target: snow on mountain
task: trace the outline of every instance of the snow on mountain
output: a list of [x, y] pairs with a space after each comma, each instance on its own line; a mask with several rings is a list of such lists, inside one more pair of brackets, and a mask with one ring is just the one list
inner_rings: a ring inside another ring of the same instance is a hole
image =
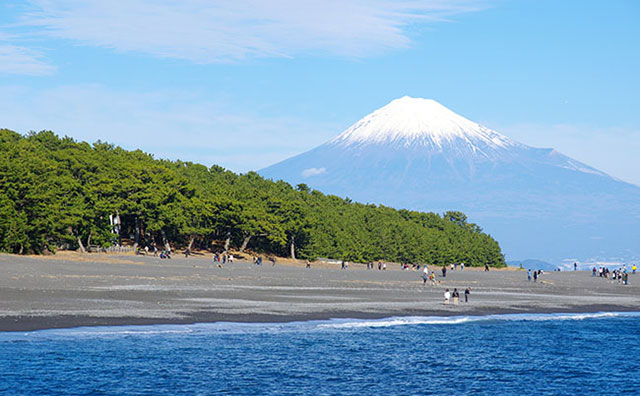
[[372, 144], [378, 144], [392, 146], [423, 146], [431, 149], [442, 150], [443, 146], [454, 144], [466, 144], [476, 150], [480, 150], [486, 146], [496, 149], [520, 145], [498, 133], [460, 116], [433, 100], [405, 96], [393, 101], [363, 118], [334, 139], [329, 143], [346, 147], [355, 145]]
[[640, 188], [620, 181], [588, 165], [570, 158], [552, 149], [531, 147], [512, 140], [499, 133], [460, 116], [433, 100], [404, 97], [394, 101], [366, 116], [329, 142], [259, 171], [265, 177], [284, 180], [292, 184], [304, 183], [325, 193], [346, 196], [358, 201], [440, 213], [447, 210], [462, 210], [474, 221], [497, 238], [509, 258], [535, 257], [555, 261], [568, 257], [640, 257]]

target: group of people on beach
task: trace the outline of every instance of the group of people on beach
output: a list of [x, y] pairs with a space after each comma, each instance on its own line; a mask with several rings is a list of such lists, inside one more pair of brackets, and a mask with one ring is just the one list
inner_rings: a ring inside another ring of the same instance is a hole
[[422, 273], [423, 285], [426, 285], [428, 280], [432, 286], [437, 284], [435, 273], [434, 271], [429, 271], [428, 267], [425, 265]]
[[[422, 273], [423, 285], [426, 285], [428, 280], [431, 285], [435, 285], [439, 283], [436, 279], [435, 271], [429, 271], [427, 265], [424, 265], [423, 271]], [[449, 267], [451, 271], [458, 271], [458, 265], [460, 266], [460, 270], [463, 271], [464, 269], [464, 263], [452, 263]], [[442, 278], [445, 278], [448, 270], [446, 265], [443, 265], [441, 269]]]
[[[253, 256], [252, 261], [254, 265], [261, 266], [263, 263], [263, 258], [260, 256]], [[268, 257], [268, 259], [271, 263], [273, 267], [274, 265], [275, 267], [276, 261], [275, 257], [271, 256], [273, 257]], [[307, 268], [310, 268], [310, 264], [308, 260], [307, 261]]]
[[[597, 276], [603, 278], [608, 279], [610, 278], [612, 282], [616, 282], [620, 284], [628, 285], [629, 274], [625, 264], [621, 268], [615, 269], [612, 271], [606, 267], [593, 267], [592, 272], [592, 276], [595, 277]], [[632, 267], [632, 273], [635, 274], [637, 269], [635, 263]]]
[[158, 256], [162, 259], [170, 259], [171, 257], [171, 250], [170, 248], [159, 251], [157, 247], [155, 244], [152, 246], [147, 245], [143, 248], [142, 248], [138, 246], [135, 250], [136, 255], [147, 255], [151, 252], [152, 252], [154, 257], [158, 257]]
[[[444, 293], [444, 304], [448, 305], [452, 301], [454, 306], [459, 304], [460, 295], [457, 288], [454, 288], [452, 293], [447, 287]], [[430, 271], [425, 264], [422, 273], [423, 285], [426, 285], [429, 280], [431, 285], [436, 285], [442, 282], [436, 280], [436, 276], [434, 271]], [[464, 292], [464, 302], [468, 302], [471, 288], [467, 287]], [[444, 278], [446, 275], [446, 266], [443, 266], [442, 271]], [[458, 267], [451, 267], [455, 270]]]
[[[386, 263], [379, 261], [377, 263], [377, 269], [380, 270], [386, 270], [387, 268], [387, 267]], [[371, 270], [375, 269], [375, 266], [373, 262], [368, 262], [366, 263], [367, 267], [367, 270]]]
[[213, 262], [219, 264], [217, 264], [220, 269], [223, 265], [227, 263], [233, 263], [235, 257], [231, 254], [226, 252], [215, 252], [213, 256]]
[[[448, 305], [452, 299], [453, 305], [458, 305], [459, 303], [460, 296], [458, 291], [455, 287], [452, 294], [448, 288], [447, 288], [444, 293], [444, 305]], [[470, 288], [466, 288], [464, 292], [464, 299], [465, 303], [467, 303], [469, 298], [470, 292]]]
[[[459, 263], [455, 262], [457, 263], [451, 263], [449, 267], [451, 272], [452, 271], [457, 271], [459, 265], [461, 271], [464, 271], [465, 264], [462, 262], [463, 263]], [[441, 269], [442, 277], [446, 277], [447, 271], [447, 266], [443, 265]], [[488, 268], [487, 264], [485, 266]], [[487, 270], [489, 269], [484, 269]]]
[[527, 277], [529, 282], [533, 279], [534, 282], [537, 282], [540, 277], [544, 274], [544, 271], [539, 269], [537, 270], [531, 271], [533, 270], [529, 269], [527, 271]]

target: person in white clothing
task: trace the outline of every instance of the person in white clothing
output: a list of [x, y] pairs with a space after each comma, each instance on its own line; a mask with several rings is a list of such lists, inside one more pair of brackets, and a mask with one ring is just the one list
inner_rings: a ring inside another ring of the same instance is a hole
[[447, 305], [448, 305], [450, 300], [451, 294], [449, 290], [450, 289], [446, 289], [444, 295], [444, 304]]

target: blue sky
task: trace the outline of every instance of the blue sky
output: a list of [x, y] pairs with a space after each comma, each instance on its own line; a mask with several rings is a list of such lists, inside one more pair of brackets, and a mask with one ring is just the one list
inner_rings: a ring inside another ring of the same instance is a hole
[[640, 185], [640, 1], [463, 0], [334, 0], [208, 1], [116, 0], [102, 1], [57, 0], [7, 1], [0, 3], [0, 126], [22, 132], [45, 129], [86, 141], [106, 140], [127, 148], [140, 148], [161, 157], [221, 165], [238, 172], [256, 170], [327, 141], [365, 115], [396, 98], [406, 95], [435, 99], [460, 114], [529, 145], [554, 148], [624, 180]]

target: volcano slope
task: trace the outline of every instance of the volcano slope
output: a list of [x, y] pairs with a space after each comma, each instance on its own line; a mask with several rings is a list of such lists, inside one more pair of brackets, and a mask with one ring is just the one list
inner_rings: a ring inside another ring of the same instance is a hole
[[580, 260], [632, 261], [640, 259], [640, 187], [623, 182], [581, 162], [572, 159], [552, 149], [530, 147], [464, 118], [433, 100], [402, 97], [368, 115], [327, 143], [259, 171], [265, 177], [284, 180], [292, 184], [304, 183], [325, 193], [346, 196], [354, 200], [416, 210], [439, 212], [461, 209], [474, 222], [498, 239], [508, 259], [538, 258], [560, 263], [563, 259]]

